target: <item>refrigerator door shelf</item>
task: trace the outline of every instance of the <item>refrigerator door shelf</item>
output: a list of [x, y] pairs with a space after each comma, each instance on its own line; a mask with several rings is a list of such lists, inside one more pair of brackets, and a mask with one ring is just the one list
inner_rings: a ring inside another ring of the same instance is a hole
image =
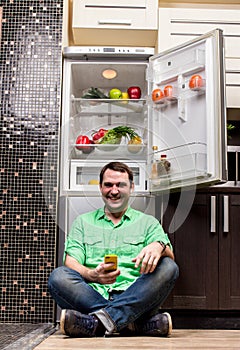
[[[179, 52], [176, 57], [175, 55], [170, 53], [170, 50], [165, 52], [164, 55], [157, 55], [150, 58], [152, 61], [153, 65], [149, 67], [148, 76], [148, 80], [158, 86], [170, 83], [176, 80], [177, 82], [179, 75], [188, 77], [188, 76], [196, 74], [205, 70], [205, 49], [203, 48], [199, 49], [197, 46], [190, 49], [187, 55], [184, 49], [179, 49]], [[195, 45], [199, 46], [199, 43]], [[163, 57], [166, 55], [166, 58]]]
[[[89, 192], [95, 192], [99, 193], [99, 182], [98, 182], [100, 170], [109, 160], [104, 160], [91, 162], [89, 161], [83, 161], [71, 160], [70, 171], [70, 185], [71, 191], [79, 191], [88, 193]], [[142, 161], [134, 162], [135, 161], [130, 162], [126, 159], [122, 160], [132, 169], [134, 177], [135, 191], [142, 192], [146, 191], [146, 177], [145, 173], [146, 169], [146, 162]]]
[[[157, 110], [162, 109], [167, 107], [171, 107], [171, 105], [178, 102], [180, 109], [182, 103], [186, 100], [192, 98], [198, 98], [200, 95], [205, 94], [206, 88], [205, 89], [206, 81], [199, 75], [193, 75], [190, 79], [183, 81], [182, 76], [178, 83], [173, 83], [165, 85], [160, 85], [156, 88], [152, 90], [152, 94], [149, 97], [149, 104], [151, 104], [153, 108]], [[201, 79], [201, 82], [191, 80], [191, 78], [195, 78], [198, 77]]]
[[[175, 188], [182, 187], [182, 185], [192, 185], [196, 178], [203, 182], [208, 181], [211, 176], [207, 171], [206, 165], [207, 161], [207, 152], [206, 145], [201, 145], [194, 144], [186, 146], [185, 145], [169, 152], [173, 156], [166, 159], [169, 163], [167, 170], [162, 166], [157, 165], [158, 173], [150, 176], [150, 191], [153, 191], [157, 189]], [[187, 146], [189, 151], [184, 150]], [[163, 150], [159, 153], [166, 152], [166, 150]], [[153, 164], [150, 171], [148, 172], [152, 172]]]

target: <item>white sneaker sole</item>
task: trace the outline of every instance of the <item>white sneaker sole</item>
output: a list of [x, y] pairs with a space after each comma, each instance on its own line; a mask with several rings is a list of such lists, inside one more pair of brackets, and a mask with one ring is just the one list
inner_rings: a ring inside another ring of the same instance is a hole
[[171, 315], [169, 313], [165, 312], [162, 314], [165, 314], [167, 316], [168, 320], [169, 327], [167, 336], [170, 336], [172, 332], [172, 322]]
[[66, 335], [64, 327], [65, 323], [65, 318], [66, 312], [65, 308], [63, 311], [62, 309], [60, 320], [60, 329], [62, 333], [62, 334]]

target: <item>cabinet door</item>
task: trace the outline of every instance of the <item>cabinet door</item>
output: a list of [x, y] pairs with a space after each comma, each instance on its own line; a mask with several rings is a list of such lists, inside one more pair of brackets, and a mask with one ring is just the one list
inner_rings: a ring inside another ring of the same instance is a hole
[[226, 95], [227, 107], [239, 107], [239, 94], [240, 88], [239, 71], [240, 49], [239, 21], [240, 11], [240, 7], [236, 7], [235, 9], [220, 9], [186, 8], [160, 8], [159, 13], [159, 25], [158, 48], [159, 51], [165, 50], [189, 40], [214, 29], [219, 28], [223, 30], [225, 41], [226, 77]]
[[240, 258], [239, 250], [240, 244], [240, 194], [232, 194], [230, 195], [221, 195], [220, 200], [220, 207], [221, 217], [219, 231], [219, 282], [219, 309], [240, 309], [240, 276], [239, 272]]
[[158, 2], [155, 0], [141, 0], [135, 1], [121, 0], [118, 1], [114, 0], [73, 0], [73, 27], [90, 27], [107, 28], [111, 29], [116, 28], [121, 28], [146, 29], [157, 29], [157, 18]]
[[73, 0], [72, 19], [72, 28], [73, 40], [75, 45], [106, 45], [151, 46], [155, 46], [157, 38], [158, 20], [158, 0], [135, 0], [130, 2], [126, 0], [90, 0]]
[[[174, 233], [169, 235], [174, 247], [175, 257], [180, 269], [180, 275], [172, 294], [167, 301], [165, 307], [180, 309], [218, 309], [218, 236], [216, 232], [211, 232], [211, 216], [208, 214], [212, 211], [212, 231], [216, 231], [214, 223], [216, 222], [215, 211], [218, 199], [214, 197], [211, 204], [211, 198], [206, 194], [197, 194], [189, 214], [187, 213], [188, 209], [188, 202], [191, 201], [192, 195], [189, 191], [189, 194], [185, 193], [183, 202], [179, 205], [179, 194], [172, 194], [163, 218], [163, 227], [167, 233], [170, 227]], [[186, 217], [184, 223], [177, 229], [178, 223]]]

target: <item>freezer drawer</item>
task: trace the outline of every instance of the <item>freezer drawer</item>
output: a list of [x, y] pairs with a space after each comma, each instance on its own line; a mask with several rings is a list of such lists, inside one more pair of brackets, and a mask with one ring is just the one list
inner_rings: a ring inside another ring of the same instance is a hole
[[[109, 161], [96, 161], [92, 162], [86, 161], [72, 160], [70, 170], [70, 187], [72, 191], [78, 191], [87, 193], [92, 192], [99, 193], [99, 175], [101, 168]], [[143, 192], [146, 191], [146, 177], [145, 172], [146, 166], [146, 162], [142, 161], [134, 162], [130, 162], [126, 160], [124, 162], [132, 169], [134, 176], [135, 191], [139, 192], [139, 191]]]

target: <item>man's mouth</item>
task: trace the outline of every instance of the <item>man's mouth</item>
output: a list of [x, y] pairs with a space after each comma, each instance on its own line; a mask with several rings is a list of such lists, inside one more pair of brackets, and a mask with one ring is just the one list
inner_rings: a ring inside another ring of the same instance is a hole
[[121, 199], [121, 197], [117, 196], [119, 197], [114, 197], [110, 196], [109, 195], [108, 200], [113, 201], [117, 201]]

